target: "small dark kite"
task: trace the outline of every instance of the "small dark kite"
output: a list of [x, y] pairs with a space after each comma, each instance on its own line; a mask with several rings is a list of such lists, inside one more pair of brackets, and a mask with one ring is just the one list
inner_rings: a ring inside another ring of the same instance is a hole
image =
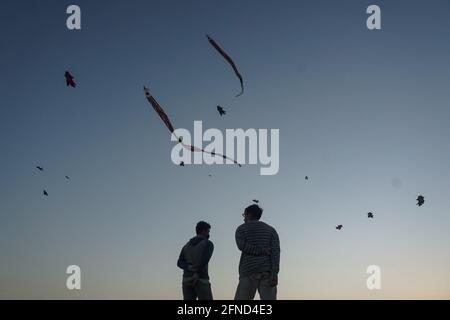
[[416, 200], [417, 200], [417, 204], [419, 207], [423, 205], [425, 201], [424, 198], [424, 196], [420, 195], [419, 195]]
[[64, 75], [65, 77], [67, 87], [68, 86], [70, 86], [75, 88], [76, 87], [76, 83], [74, 81], [74, 77], [71, 75], [69, 71], [66, 71]]
[[226, 112], [221, 106], [217, 106], [217, 111], [219, 112], [220, 116], [222, 116], [226, 114]]

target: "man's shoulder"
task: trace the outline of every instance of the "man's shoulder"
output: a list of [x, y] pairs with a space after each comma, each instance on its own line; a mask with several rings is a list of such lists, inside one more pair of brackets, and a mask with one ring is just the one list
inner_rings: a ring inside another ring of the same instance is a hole
[[262, 221], [258, 221], [261, 223], [261, 227], [262, 226], [268, 230], [269, 230], [273, 233], [276, 233], [276, 229], [272, 226], [267, 223], [266, 223]]
[[262, 221], [258, 220], [257, 221], [253, 221], [245, 223], [242, 224], [237, 227], [236, 231], [242, 231], [247, 229], [250, 228], [250, 229], [254, 227], [268, 229], [266, 230], [271, 230], [272, 232], [276, 232], [275, 228], [268, 224]]
[[260, 220], [256, 221], [256, 223], [257, 223], [261, 226], [265, 227], [269, 229], [274, 229], [272, 226], [265, 222]]

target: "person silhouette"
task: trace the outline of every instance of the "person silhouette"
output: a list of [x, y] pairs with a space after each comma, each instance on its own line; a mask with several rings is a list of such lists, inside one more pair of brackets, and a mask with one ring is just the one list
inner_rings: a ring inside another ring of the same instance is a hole
[[236, 244], [241, 253], [239, 265], [239, 283], [235, 295], [235, 300], [253, 300], [258, 289], [261, 300], [276, 300], [280, 257], [280, 249], [279, 236], [274, 228], [260, 220], [263, 210], [256, 203], [247, 207], [243, 213], [244, 223], [237, 228], [235, 235]]
[[185, 244], [180, 253], [177, 266], [183, 270], [182, 291], [184, 300], [211, 300], [213, 299], [210, 281], [209, 282], [208, 264], [212, 256], [214, 248], [213, 244], [209, 239], [211, 226], [207, 222], [201, 221], [196, 224], [196, 236], [192, 238]]

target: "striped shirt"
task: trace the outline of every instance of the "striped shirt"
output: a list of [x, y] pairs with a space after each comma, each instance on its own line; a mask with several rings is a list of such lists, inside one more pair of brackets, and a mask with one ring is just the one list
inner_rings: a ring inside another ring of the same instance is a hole
[[[280, 251], [279, 237], [275, 229], [269, 225], [261, 221], [256, 220], [252, 220], [239, 226], [236, 231], [235, 237], [238, 248], [242, 251], [239, 266], [239, 276], [247, 276], [251, 274], [262, 272], [269, 272], [273, 275], [277, 275], [279, 271]], [[264, 249], [268, 248], [271, 248], [271, 255], [264, 255]]]

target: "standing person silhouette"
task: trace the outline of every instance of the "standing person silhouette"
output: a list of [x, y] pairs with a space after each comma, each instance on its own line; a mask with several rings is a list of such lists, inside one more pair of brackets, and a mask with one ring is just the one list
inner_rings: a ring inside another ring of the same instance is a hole
[[201, 221], [196, 224], [196, 236], [190, 239], [181, 250], [177, 264], [178, 267], [184, 270], [183, 275], [182, 288], [184, 300], [211, 300], [213, 299], [210, 281], [209, 282], [208, 265], [209, 261], [212, 256], [214, 248], [213, 244], [209, 239], [211, 226], [207, 222]]
[[236, 242], [238, 249], [242, 252], [239, 264], [239, 282], [235, 296], [235, 300], [253, 300], [258, 289], [261, 300], [276, 300], [280, 257], [280, 246], [278, 234], [274, 228], [260, 220], [263, 210], [256, 204], [247, 207], [243, 213], [244, 223], [237, 228], [235, 235]]

